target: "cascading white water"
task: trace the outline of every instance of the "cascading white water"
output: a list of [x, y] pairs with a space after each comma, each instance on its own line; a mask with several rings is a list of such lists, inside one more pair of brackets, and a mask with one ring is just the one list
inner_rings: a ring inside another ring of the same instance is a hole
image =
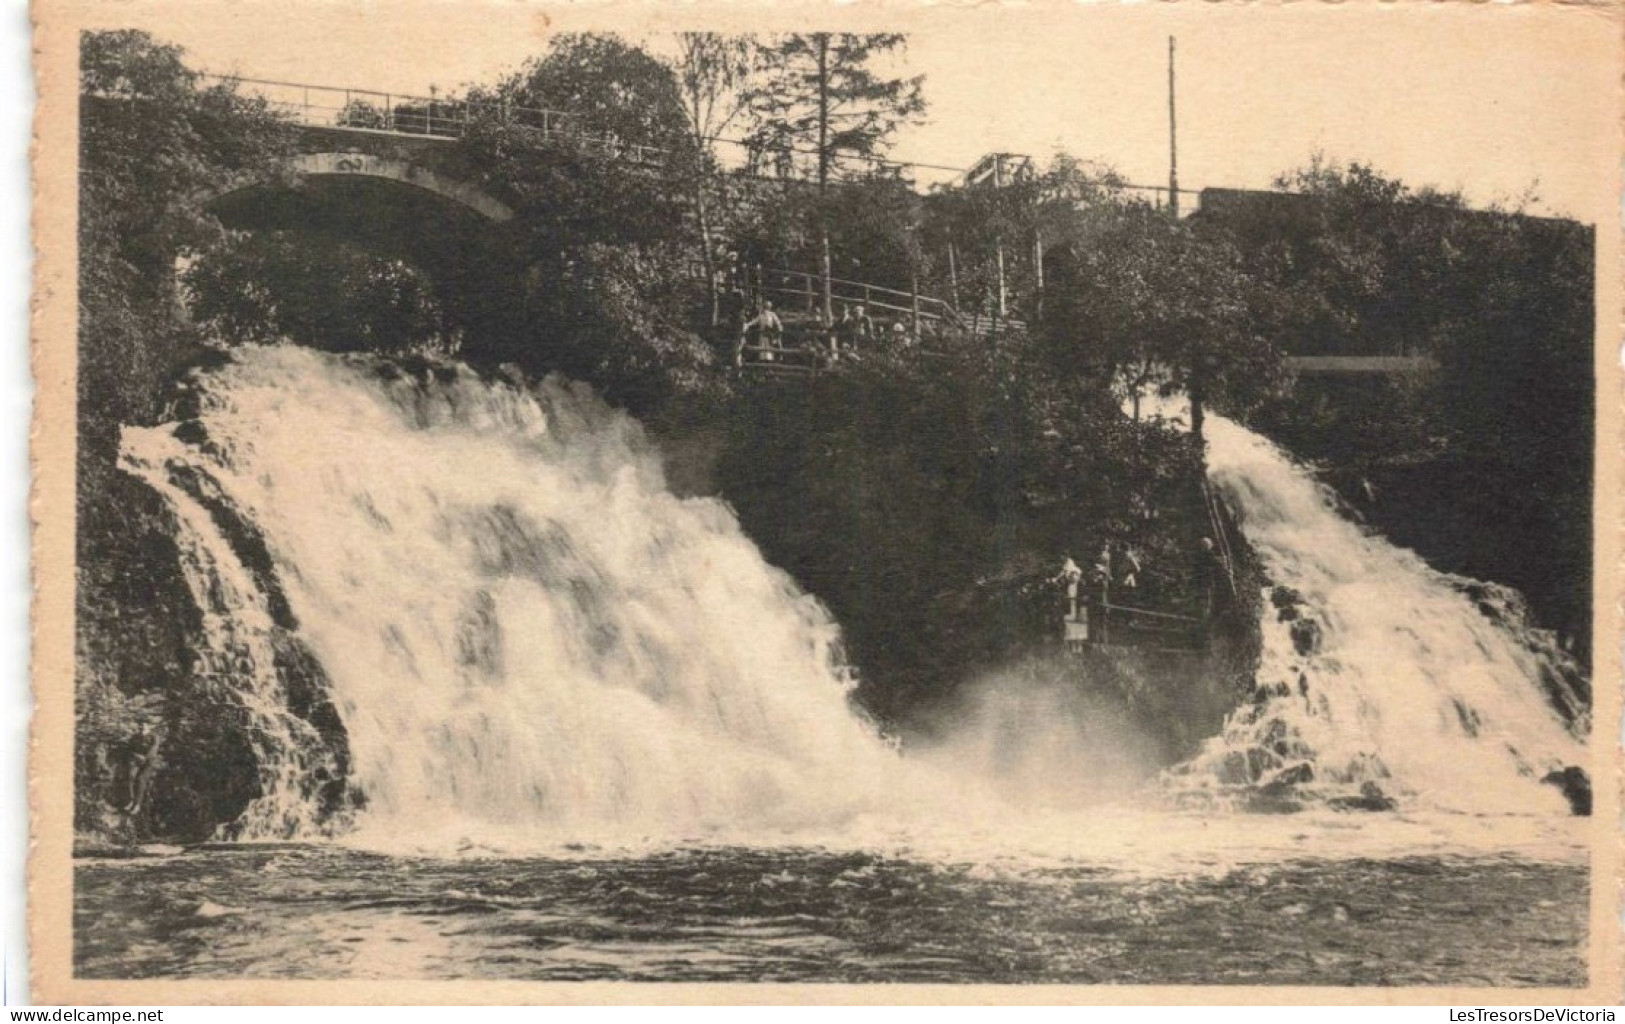
[[[1273, 587], [1262, 608], [1263, 652], [1252, 703], [1238, 710], [1196, 759], [1173, 772], [1175, 785], [1217, 794], [1287, 789], [1294, 798], [1378, 801], [1469, 812], [1565, 810], [1564, 796], [1539, 780], [1554, 769], [1586, 765], [1584, 703], [1564, 682], [1577, 673], [1548, 635], [1529, 628], [1504, 590], [1436, 572], [1415, 555], [1363, 530], [1338, 513], [1334, 498], [1303, 469], [1262, 438], [1220, 417], [1208, 418], [1209, 476], [1223, 492]], [[1572, 727], [1553, 708], [1562, 707]]]
[[245, 835], [308, 834], [314, 812], [295, 775], [307, 770], [312, 738], [290, 725], [265, 646], [270, 616], [207, 509], [171, 480], [178, 472], [205, 479], [262, 534], [299, 630], [328, 676], [349, 744], [352, 783], [365, 797], [359, 830], [396, 839], [412, 836], [669, 836], [741, 826], [756, 830], [826, 825], [882, 805], [895, 795], [900, 771], [898, 754], [849, 708], [835, 625], [825, 610], [764, 561], [721, 502], [673, 497], [637, 424], [580, 389], [550, 381], [534, 386], [483, 381], [465, 368], [443, 363], [409, 376], [381, 359], [334, 357], [295, 347], [239, 349], [231, 363], [196, 379], [204, 443], [182, 443], [175, 426], [125, 430], [122, 465], [156, 487], [178, 513], [186, 571], [201, 604], [220, 605], [209, 627], [221, 647], [248, 645], [256, 669], [237, 687], [254, 716], [264, 794], [243, 824]]
[[[246, 718], [262, 794], [227, 834], [247, 838], [309, 837], [340, 823], [365, 843], [443, 848], [465, 839], [502, 848], [573, 841], [826, 835], [863, 816], [912, 818], [915, 831], [978, 819], [985, 839], [1027, 819], [983, 786], [999, 766], [902, 757], [849, 707], [836, 625], [823, 608], [765, 562], [722, 502], [672, 496], [639, 426], [574, 385], [487, 381], [455, 363], [428, 363], [409, 372], [383, 358], [336, 357], [292, 346], [238, 349], [230, 363], [194, 377], [195, 419], [124, 432], [122, 467], [149, 483], [174, 512], [183, 571], [202, 615], [205, 679]], [[1267, 603], [1257, 695], [1195, 759], [1171, 772], [1177, 790], [1229, 797], [1289, 780], [1294, 797], [1338, 801], [1373, 783], [1388, 797], [1447, 809], [1562, 810], [1562, 794], [1537, 782], [1549, 770], [1583, 763], [1584, 751], [1533, 682], [1580, 710], [1534, 633], [1481, 614], [1461, 584], [1352, 525], [1310, 477], [1261, 439], [1218, 417], [1210, 419], [1210, 467], [1274, 583], [1293, 592], [1287, 613]], [[283, 656], [294, 632], [320, 664], [344, 731], [342, 749], [292, 709]], [[351, 822], [322, 802], [326, 781], [345, 776], [364, 807]], [[1062, 794], [1089, 782], [1047, 756], [1038, 776]], [[244, 535], [265, 548], [261, 560], [244, 563]], [[1082, 834], [1078, 820], [1045, 833]], [[1049, 733], [1098, 737], [1087, 727]], [[998, 707], [1027, 707], [1012, 693]]]
[[336, 761], [311, 724], [291, 712], [288, 689], [277, 668], [275, 618], [261, 581], [255, 579], [232, 547], [204, 501], [218, 505], [225, 498], [207, 479], [189, 478], [208, 493], [192, 493], [180, 484], [174, 469], [194, 463], [198, 454], [168, 431], [126, 431], [120, 465], [150, 485], [174, 513], [181, 570], [201, 616], [198, 676], [208, 691], [208, 698], [222, 709], [238, 708], [247, 719], [243, 733], [253, 752], [262, 793], [227, 833], [265, 837], [312, 833], [318, 829], [321, 809], [314, 797], [317, 781], [340, 776]]

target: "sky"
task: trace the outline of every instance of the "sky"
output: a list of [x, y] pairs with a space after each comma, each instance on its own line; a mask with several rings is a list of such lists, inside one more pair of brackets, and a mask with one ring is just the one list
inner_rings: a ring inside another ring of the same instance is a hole
[[1538, 211], [1596, 222], [1619, 208], [1612, 189], [1619, 150], [1618, 22], [1585, 7], [1442, 4], [1028, 4], [989, 8], [700, 4], [560, 6], [531, 3], [304, 2], [295, 9], [278, 2], [131, 1], [88, 5], [91, 23], [142, 27], [186, 47], [195, 65], [212, 71], [408, 93], [491, 80], [545, 51], [549, 37], [562, 31], [616, 28], [661, 49], [663, 33], [695, 27], [758, 31], [902, 29], [911, 37], [901, 71], [925, 76], [928, 119], [899, 133], [893, 157], [961, 167], [994, 150], [1047, 156], [1058, 149], [1113, 166], [1134, 182], [1160, 186], [1168, 181], [1168, 38], [1177, 36], [1179, 168], [1182, 187], [1266, 187], [1278, 173], [1304, 165], [1313, 153], [1365, 161], [1410, 183], [1462, 190], [1477, 204], [1512, 199], [1536, 190]]

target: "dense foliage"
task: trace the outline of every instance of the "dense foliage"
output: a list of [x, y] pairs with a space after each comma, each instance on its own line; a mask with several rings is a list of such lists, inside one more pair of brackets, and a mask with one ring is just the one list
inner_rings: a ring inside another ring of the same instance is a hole
[[1362, 164], [1332, 165], [1318, 159], [1278, 182], [1292, 193], [1209, 205], [1207, 228], [1237, 244], [1249, 275], [1274, 289], [1264, 326], [1292, 352], [1427, 356], [1436, 368], [1388, 378], [1304, 380], [1261, 413], [1257, 422], [1300, 456], [1331, 466], [1332, 476], [1385, 531], [1447, 569], [1510, 583], [1530, 595], [1541, 621], [1587, 650], [1590, 621], [1592, 461], [1594, 453], [1593, 231], [1577, 224], [1503, 209], [1471, 210], [1459, 195], [1413, 189]]
[[453, 333], [435, 295], [434, 284], [422, 270], [402, 259], [382, 256], [330, 235], [269, 231], [229, 235], [183, 273], [194, 321], [211, 336], [238, 344], [294, 341], [335, 352], [373, 351], [388, 352], [454, 348]]
[[889, 721], [907, 720], [950, 695], [956, 685], [1023, 656], [1051, 649], [1059, 613], [1054, 578], [1067, 554], [1087, 565], [1108, 542], [1137, 551], [1144, 569], [1136, 599], [1191, 611], [1194, 542], [1207, 525], [1194, 517], [1198, 456], [1186, 436], [1159, 422], [1125, 420], [1112, 396], [1083, 381], [1047, 373], [1033, 347], [1015, 344], [946, 363], [908, 358], [874, 359], [812, 383], [743, 390], [736, 399], [716, 481], [766, 554], [832, 607], [865, 674], [864, 701]]
[[183, 63], [181, 51], [137, 31], [87, 32], [82, 38], [79, 222], [81, 347], [79, 381], [82, 405], [105, 412], [111, 421], [138, 419], [152, 414], [157, 384], [192, 354], [173, 320], [173, 266], [182, 249], [207, 245], [220, 235], [219, 223], [194, 199], [237, 171], [273, 171], [290, 146], [286, 128], [259, 98], [242, 95], [224, 85], [207, 85]]
[[1188, 394], [1192, 401], [1192, 428], [1200, 434], [1202, 402], [1218, 397], [1232, 409], [1245, 408], [1270, 393], [1279, 376], [1279, 351], [1260, 332], [1258, 310], [1269, 305], [1264, 286], [1243, 269], [1240, 253], [1223, 239], [1212, 239], [1146, 205], [1128, 202], [1112, 210], [1108, 221], [1091, 232], [1085, 242], [1059, 247], [1050, 260], [1047, 298], [1040, 317], [1040, 330], [1054, 368], [1065, 375], [1094, 375], [1110, 383], [1132, 407], [1134, 419], [1139, 419], [1142, 397], [1149, 392]]

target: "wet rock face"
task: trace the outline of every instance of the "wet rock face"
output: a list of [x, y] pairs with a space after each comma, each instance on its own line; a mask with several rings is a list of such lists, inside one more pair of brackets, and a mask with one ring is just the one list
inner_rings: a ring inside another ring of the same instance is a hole
[[1322, 629], [1317, 621], [1310, 619], [1297, 619], [1291, 622], [1290, 633], [1295, 651], [1302, 657], [1309, 657], [1319, 650], [1322, 637]]
[[1292, 587], [1278, 585], [1270, 588], [1270, 603], [1277, 610], [1279, 621], [1291, 621], [1298, 617], [1298, 607], [1303, 604], [1302, 595]]
[[1577, 736], [1589, 732], [1593, 694], [1590, 676], [1569, 645], [1564, 643], [1554, 631], [1537, 627], [1527, 599], [1516, 590], [1499, 584], [1454, 576], [1446, 576], [1446, 581], [1472, 602], [1479, 613], [1490, 621], [1506, 628], [1519, 637], [1526, 649], [1535, 655], [1539, 671], [1538, 682], [1548, 701]]
[[1396, 810], [1397, 802], [1387, 795], [1375, 781], [1367, 781], [1362, 784], [1359, 796], [1349, 796], [1335, 797], [1328, 801], [1328, 805], [1339, 810], [1379, 812]]
[[155, 837], [206, 838], [220, 815], [240, 813], [257, 792], [255, 770], [235, 723], [199, 684], [195, 643], [202, 620], [180, 570], [174, 520], [154, 492], [123, 474], [92, 467], [81, 482], [76, 630], [75, 826], [81, 832], [127, 843]]
[[[261, 793], [260, 769], [251, 740], [252, 722], [233, 699], [233, 673], [254, 670], [239, 659], [205, 657], [202, 615], [181, 568], [175, 516], [153, 490], [123, 472], [93, 472], [81, 483], [77, 629], [75, 826], [81, 833], [124, 844], [159, 839], [184, 842], [205, 841], [236, 820]], [[266, 593], [278, 624], [271, 629], [275, 667], [293, 714], [310, 723], [332, 751], [338, 771], [312, 781], [320, 807], [330, 816], [344, 815], [359, 799], [347, 790], [347, 742], [322, 666], [295, 633], [296, 624], [281, 595], [272, 559], [261, 538], [229, 503], [214, 502], [209, 511]], [[184, 421], [176, 434], [196, 446], [210, 443], [197, 421]], [[208, 481], [188, 478], [177, 483], [202, 488]]]
[[1266, 806], [1277, 804], [1284, 806], [1289, 803], [1296, 804], [1295, 796], [1299, 786], [1312, 782], [1316, 776], [1311, 764], [1301, 763], [1282, 770], [1276, 776], [1259, 788], [1255, 796], [1255, 804], [1262, 804]]

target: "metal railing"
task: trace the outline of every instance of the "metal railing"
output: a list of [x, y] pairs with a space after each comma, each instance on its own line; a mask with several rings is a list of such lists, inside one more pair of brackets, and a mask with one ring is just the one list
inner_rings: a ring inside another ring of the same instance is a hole
[[1197, 652], [1206, 648], [1209, 642], [1208, 621], [1201, 617], [1162, 612], [1113, 603], [1108, 600], [1096, 598], [1086, 601], [1079, 607], [1077, 617], [1065, 619], [1064, 643], [1070, 652], [1079, 653], [1091, 646], [1126, 646], [1144, 649]]
[[[831, 303], [849, 307], [863, 306], [866, 312], [878, 311], [908, 322], [913, 340], [919, 340], [924, 325], [984, 336], [1026, 331], [1025, 322], [1016, 319], [983, 313], [966, 314], [956, 310], [946, 301], [936, 297], [854, 280], [831, 277], [830, 282]], [[758, 292], [792, 300], [808, 313], [821, 313], [824, 280], [821, 275], [803, 271], [757, 267], [750, 285]]]
[[1210, 482], [1204, 478], [1202, 485], [1204, 508], [1208, 518], [1216, 555], [1224, 572], [1229, 592], [1233, 597], [1238, 587], [1236, 583], [1237, 564], [1231, 537], [1231, 517], [1226, 506]]
[[563, 111], [512, 104], [501, 100], [474, 100], [452, 96], [431, 96], [228, 76], [204, 75], [204, 81], [236, 87], [245, 87], [264, 98], [270, 108], [297, 124], [309, 128], [449, 140], [461, 138], [473, 123], [493, 121], [533, 133], [544, 139], [568, 137], [602, 153], [641, 165], [660, 166], [667, 162], [667, 149], [625, 142], [612, 133], [591, 130], [578, 115]]
[[[446, 140], [461, 139], [473, 124], [492, 121], [531, 132], [543, 139], [566, 137], [597, 152], [641, 166], [657, 168], [665, 165], [670, 152], [662, 148], [624, 142], [612, 133], [591, 131], [576, 113], [514, 104], [506, 101], [406, 93], [232, 76], [202, 75], [204, 82], [249, 90], [261, 96], [271, 108], [300, 126], [316, 129]], [[987, 313], [962, 313], [940, 298], [849, 279], [830, 278], [831, 301], [906, 319], [911, 340], [919, 343], [926, 333], [950, 333], [989, 337], [1026, 330], [1021, 320]], [[803, 271], [756, 268], [753, 286], [758, 298], [769, 295], [801, 302], [812, 313], [822, 304], [823, 277]]]
[[[565, 111], [511, 104], [503, 100], [471, 99], [450, 94], [426, 96], [369, 89], [282, 81], [232, 75], [200, 74], [199, 79], [208, 83], [245, 86], [264, 96], [271, 105], [309, 127], [455, 140], [474, 117], [497, 117], [547, 135], [563, 130], [597, 144], [612, 145], [652, 161], [665, 158], [669, 152], [657, 147], [618, 142], [612, 133], [595, 132], [580, 123], [580, 115]], [[952, 173], [959, 181], [976, 169], [886, 158], [881, 156], [843, 153], [843, 157], [908, 173], [918, 170]], [[1156, 205], [1167, 206], [1168, 186], [1118, 182], [1115, 189], [1151, 194]], [[741, 138], [711, 136], [704, 141], [751, 150], [752, 142]], [[1194, 198], [1189, 208], [1181, 207], [1181, 217], [1194, 210], [1205, 190], [1181, 188], [1177, 193]], [[816, 152], [803, 147], [790, 150], [797, 154]]]

